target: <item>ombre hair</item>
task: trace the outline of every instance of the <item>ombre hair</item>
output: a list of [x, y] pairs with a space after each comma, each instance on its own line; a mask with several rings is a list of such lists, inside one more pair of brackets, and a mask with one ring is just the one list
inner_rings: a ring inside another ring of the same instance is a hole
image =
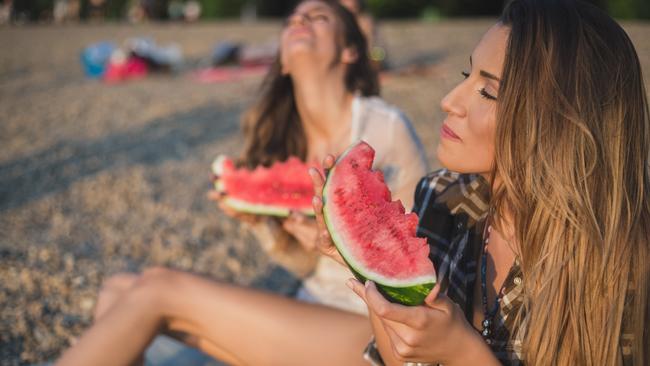
[[[650, 364], [650, 320], [648, 294], [650, 286], [650, 208], [648, 158], [650, 143], [649, 110], [640, 65], [634, 46], [622, 28], [601, 10], [585, 2], [566, 0], [514, 0], [506, 7], [499, 22], [510, 29], [497, 106], [494, 177], [502, 182], [491, 198], [497, 217], [513, 216], [518, 253], [524, 278], [524, 306], [518, 315], [525, 362], [532, 365], [609, 365], [621, 363], [622, 351], [631, 352], [636, 365]], [[633, 335], [632, 339], [622, 339], [622, 333]], [[630, 340], [625, 350], [620, 346]]]

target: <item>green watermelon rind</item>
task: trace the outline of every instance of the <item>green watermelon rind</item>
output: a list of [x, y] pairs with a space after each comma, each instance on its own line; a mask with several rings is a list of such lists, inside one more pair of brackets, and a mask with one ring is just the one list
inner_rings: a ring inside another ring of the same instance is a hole
[[[280, 206], [257, 204], [227, 196], [222, 199], [222, 202], [232, 209], [242, 213], [245, 213], [258, 215], [282, 217], [288, 217], [292, 211], [297, 211], [307, 216], [315, 216], [315, 214], [312, 207], [298, 210], [288, 208], [285, 206]], [[218, 176], [224, 171], [222, 166], [228, 159], [228, 157], [224, 155], [219, 155], [213, 162], [211, 167], [214, 174]], [[225, 188], [221, 180], [217, 179], [214, 183], [215, 191], [224, 192]]]
[[[389, 301], [409, 306], [414, 306], [421, 305], [426, 297], [435, 285], [437, 280], [435, 276], [429, 276], [419, 277], [409, 281], [388, 279], [381, 275], [363, 269], [363, 265], [354, 262], [352, 255], [347, 251], [343, 240], [338, 234], [334, 221], [327, 204], [328, 200], [327, 193], [330, 181], [336, 170], [336, 164], [329, 172], [322, 193], [324, 221], [337, 250], [356, 278], [364, 284], [367, 279], [372, 280], [376, 284], [378, 289]], [[338, 158], [338, 161], [342, 160], [356, 144]]]
[[[288, 217], [292, 211], [297, 211], [307, 216], [315, 216], [313, 208], [299, 209], [301, 210], [290, 209], [285, 206], [278, 206], [258, 204], [251, 203], [246, 201], [227, 196], [222, 199], [222, 202], [231, 208], [239, 212], [267, 216]], [[218, 179], [215, 183], [215, 189], [218, 191], [223, 192], [224, 188]]]

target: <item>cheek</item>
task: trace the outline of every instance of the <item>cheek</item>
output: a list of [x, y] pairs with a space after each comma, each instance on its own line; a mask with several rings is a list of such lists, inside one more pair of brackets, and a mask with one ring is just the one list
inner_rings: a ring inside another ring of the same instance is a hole
[[482, 151], [494, 151], [494, 142], [496, 122], [496, 104], [492, 102], [487, 103], [483, 102], [476, 108], [471, 109], [468, 116], [468, 138], [471, 142], [471, 147], [475, 148]]
[[314, 32], [315, 36], [318, 40], [316, 43], [320, 53], [330, 55], [334, 55], [337, 50], [337, 40], [336, 31], [334, 25], [330, 23], [324, 23], [320, 24], [314, 24]]
[[461, 173], [485, 173], [490, 172], [493, 166], [494, 156], [495, 114], [494, 103], [480, 100], [475, 108], [469, 108], [462, 135], [463, 141], [459, 143], [447, 141], [443, 141], [438, 145], [437, 152], [438, 158], [443, 166], [453, 171]]

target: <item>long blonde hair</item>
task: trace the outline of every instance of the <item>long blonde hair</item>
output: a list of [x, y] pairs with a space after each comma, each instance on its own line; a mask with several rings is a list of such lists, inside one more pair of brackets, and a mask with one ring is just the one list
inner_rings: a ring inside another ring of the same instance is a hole
[[648, 296], [650, 284], [650, 186], [648, 164], [650, 136], [648, 103], [638, 58], [630, 39], [618, 24], [597, 8], [586, 3], [566, 0], [515, 0], [506, 7], [500, 22], [510, 30], [497, 107], [495, 174], [503, 183], [495, 191], [492, 201], [497, 214], [503, 216], [507, 212], [514, 218], [515, 236], [523, 273], [525, 302], [519, 317], [523, 339], [524, 360], [529, 364], [575, 365], [616, 364], [621, 360], [622, 333], [633, 334], [631, 352], [636, 365], [650, 364], [650, 314]]

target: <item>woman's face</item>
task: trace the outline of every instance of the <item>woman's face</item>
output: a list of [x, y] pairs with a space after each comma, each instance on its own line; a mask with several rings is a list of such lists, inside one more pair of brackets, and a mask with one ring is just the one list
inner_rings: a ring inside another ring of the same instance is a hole
[[509, 29], [498, 24], [488, 30], [474, 50], [470, 58], [470, 70], [462, 73], [465, 79], [444, 97], [441, 103], [442, 110], [447, 114], [440, 131], [440, 138], [437, 150], [437, 156], [443, 166], [453, 171], [461, 173], [476, 173], [488, 177], [493, 169], [496, 121], [496, 106], [499, 90], [500, 76], [503, 66], [506, 46], [509, 34]]
[[319, 1], [307, 1], [300, 4], [288, 18], [281, 36], [281, 61], [283, 73], [291, 74], [293, 69], [304, 66], [321, 65], [330, 66], [340, 63], [342, 55], [341, 49], [337, 46], [339, 42], [341, 24], [334, 12], [328, 5]]

